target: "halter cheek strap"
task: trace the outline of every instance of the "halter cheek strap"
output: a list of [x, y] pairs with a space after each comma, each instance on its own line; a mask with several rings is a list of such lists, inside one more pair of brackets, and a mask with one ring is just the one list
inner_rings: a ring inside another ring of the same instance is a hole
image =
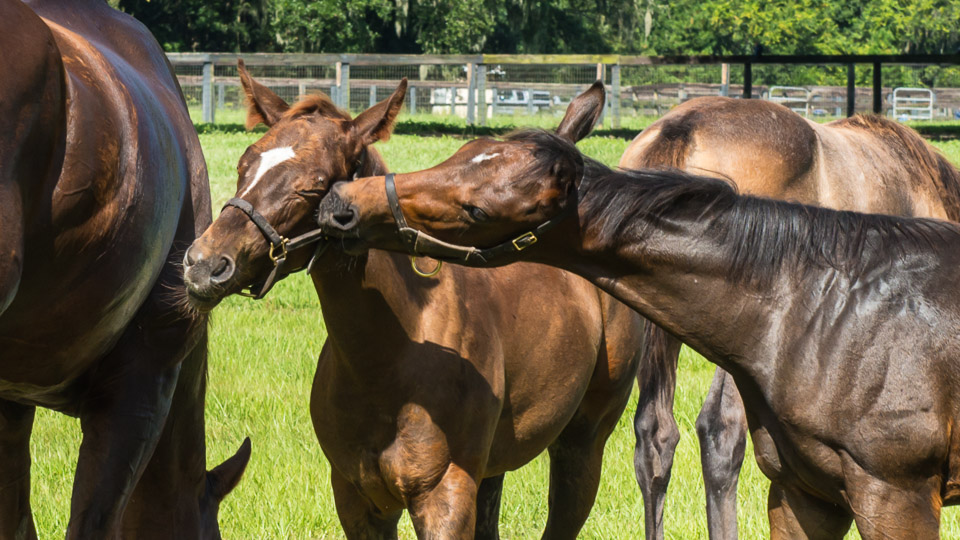
[[483, 266], [506, 255], [522, 251], [538, 241], [538, 237], [553, 228], [571, 213], [575, 206], [571, 205], [558, 215], [546, 221], [534, 229], [520, 235], [513, 239], [489, 248], [481, 248], [457, 245], [440, 240], [426, 233], [409, 227], [403, 215], [396, 190], [394, 174], [390, 173], [385, 176], [385, 191], [392, 214], [397, 224], [399, 236], [410, 254], [414, 256], [428, 256], [443, 261], [456, 262], [470, 266]]

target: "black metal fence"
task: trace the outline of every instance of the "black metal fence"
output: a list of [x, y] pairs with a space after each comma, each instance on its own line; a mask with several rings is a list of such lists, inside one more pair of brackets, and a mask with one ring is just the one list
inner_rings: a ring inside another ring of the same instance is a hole
[[357, 112], [388, 96], [402, 76], [410, 81], [406, 101], [410, 114], [452, 115], [463, 118], [467, 124], [485, 125], [494, 117], [562, 113], [570, 99], [596, 80], [605, 81], [609, 94], [604, 120], [615, 129], [630, 118], [660, 116], [677, 104], [699, 96], [716, 95], [776, 100], [809, 117], [835, 117], [869, 111], [906, 118], [960, 118], [960, 55], [767, 56], [699, 56], [653, 57], [610, 55], [418, 55], [173, 53], [169, 55], [190, 104], [199, 111], [199, 119], [207, 123], [242, 106], [242, 96], [235, 62], [241, 56], [254, 77], [289, 101], [316, 90], [328, 93], [339, 106]]

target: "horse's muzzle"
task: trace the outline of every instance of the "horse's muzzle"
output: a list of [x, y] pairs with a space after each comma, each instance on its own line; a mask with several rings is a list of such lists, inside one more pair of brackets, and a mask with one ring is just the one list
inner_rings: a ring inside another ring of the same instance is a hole
[[236, 264], [233, 258], [227, 255], [212, 255], [206, 254], [199, 247], [194, 244], [187, 251], [183, 259], [184, 279], [190, 300], [199, 308], [211, 307], [220, 301], [226, 284], [233, 278], [236, 272]]
[[317, 222], [326, 235], [342, 237], [358, 237], [359, 212], [355, 206], [347, 203], [339, 195], [336, 189], [332, 189], [319, 205]]

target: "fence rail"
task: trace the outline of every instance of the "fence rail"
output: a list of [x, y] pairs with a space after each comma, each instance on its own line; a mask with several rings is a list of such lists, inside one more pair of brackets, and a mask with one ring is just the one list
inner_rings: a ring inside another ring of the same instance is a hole
[[[936, 89], [937, 110], [943, 115], [960, 115], [960, 54], [943, 55], [731, 56], [522, 55], [394, 55], [374, 54], [168, 53], [190, 102], [200, 105], [202, 122], [214, 122], [216, 110], [240, 103], [242, 95], [236, 70], [237, 58], [242, 58], [256, 78], [289, 100], [311, 91], [326, 91], [343, 109], [358, 110], [387, 96], [401, 76], [409, 79], [407, 104], [411, 111], [463, 116], [468, 124], [485, 124], [493, 115], [555, 112], [595, 80], [603, 80], [610, 94], [605, 115], [614, 128], [619, 128], [623, 115], [659, 115], [678, 103], [702, 95], [723, 95], [766, 99], [770, 89], [787, 85], [776, 80], [777, 72], [805, 66], [821, 66], [832, 73], [837, 85], [805, 86], [810, 95], [804, 110], [830, 116], [851, 115], [859, 109], [882, 113], [892, 108], [893, 85], [884, 86], [884, 69], [942, 70], [953, 86]], [[856, 86], [857, 68], [872, 70], [871, 85]], [[759, 81], [754, 67], [764, 73]], [[868, 96], [873, 98], [869, 107], [865, 106]]]

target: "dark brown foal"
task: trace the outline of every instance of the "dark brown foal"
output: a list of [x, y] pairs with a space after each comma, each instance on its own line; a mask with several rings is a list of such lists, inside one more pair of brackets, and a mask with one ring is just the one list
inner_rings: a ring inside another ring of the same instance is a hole
[[[626, 169], [665, 167], [682, 169], [690, 173], [715, 175], [730, 179], [742, 193], [770, 197], [842, 210], [960, 220], [960, 176], [952, 165], [913, 130], [878, 116], [857, 116], [821, 125], [802, 118], [785, 107], [767, 101], [706, 97], [684, 103], [644, 130], [625, 151], [619, 165]], [[675, 447], [679, 434], [673, 415], [673, 385], [680, 345], [677, 339], [653, 325], [638, 377], [641, 387], [653, 390], [640, 393], [635, 424], [637, 435], [636, 472], [648, 506], [661, 510], [658, 515], [647, 515], [647, 538], [663, 538], [660, 519]], [[740, 396], [731, 377], [719, 368], [695, 425], [700, 439], [710, 538], [737, 538], [736, 489], [745, 448], [747, 425]]]
[[[960, 418], [960, 336], [960, 294], [953, 285], [960, 260], [960, 227], [950, 222], [842, 212], [737, 194], [727, 182], [673, 171], [613, 171], [581, 155], [571, 142], [548, 132], [518, 132], [504, 141], [482, 140], [469, 143], [447, 161], [431, 169], [403, 175], [365, 178], [335, 187], [320, 206], [319, 221], [329, 231], [350, 239], [353, 250], [365, 245], [402, 250], [395, 217], [401, 211], [410, 230], [419, 231], [417, 253], [475, 265], [489, 264], [475, 248], [450, 245], [490, 246], [525, 237], [520, 249], [503, 251], [496, 265], [523, 258], [579, 272], [732, 374], [742, 396], [760, 468], [770, 478], [769, 513], [772, 538], [842, 539], [854, 520], [863, 538], [938, 538], [941, 506], [960, 502], [960, 437], [954, 427]], [[492, 153], [501, 157], [477, 168], [471, 160]], [[466, 207], [482, 209], [483, 220], [470, 216]]]
[[[339, 519], [348, 538], [393, 538], [401, 511], [408, 510], [420, 538], [496, 538], [502, 477], [548, 449], [551, 458], [549, 513], [544, 538], [575, 538], [587, 517], [597, 492], [604, 445], [628, 401], [642, 338], [642, 318], [577, 276], [537, 265], [518, 265], [491, 273], [452, 266], [430, 280], [416, 275], [407, 257], [375, 250], [348, 256], [334, 245], [319, 253], [312, 247], [288, 253], [279, 276], [313, 262], [310, 269], [329, 336], [320, 354], [311, 398], [311, 413], [317, 437], [331, 465], [331, 476]], [[387, 169], [372, 144], [389, 136], [407, 90], [404, 81], [390, 98], [352, 119], [323, 96], [308, 96], [292, 107], [250, 77], [241, 64], [240, 75], [250, 101], [248, 124], [266, 123], [271, 129], [240, 158], [237, 197], [246, 202], [233, 202], [186, 253], [185, 273], [192, 301], [204, 310], [212, 309], [222, 298], [250, 286], [258, 292], [274, 267], [269, 256], [271, 243], [249, 217], [255, 210], [281, 235], [294, 238], [315, 228], [315, 209], [331, 187], [360, 175], [383, 174]], [[591, 130], [603, 91], [597, 87], [572, 103], [559, 131], [572, 141]], [[418, 261], [425, 272], [436, 262]]]

